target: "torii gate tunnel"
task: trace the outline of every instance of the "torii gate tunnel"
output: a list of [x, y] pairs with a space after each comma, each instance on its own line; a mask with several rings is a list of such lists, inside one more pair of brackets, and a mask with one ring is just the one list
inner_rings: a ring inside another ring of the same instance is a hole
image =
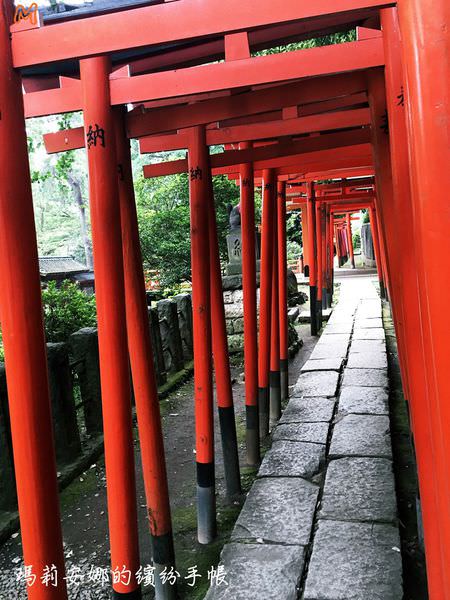
[[[254, 466], [260, 461], [260, 442], [280, 415], [281, 402], [288, 395], [285, 209], [301, 208], [304, 240], [304, 264], [309, 277], [312, 334], [320, 329], [322, 307], [330, 306], [333, 292], [333, 246], [354, 262], [350, 214], [366, 207], [370, 212], [381, 293], [391, 303], [399, 349], [403, 387], [409, 404], [423, 514], [429, 594], [432, 600], [450, 599], [450, 326], [446, 314], [450, 277], [445, 258], [450, 255], [450, 205], [445, 193], [450, 187], [449, 65], [450, 57], [450, 5], [447, 0], [317, 0], [313, 3], [299, 0], [185, 0], [126, 3], [125, 8], [87, 12], [15, 21], [13, 0], [0, 3], [0, 306], [24, 561], [38, 569], [50, 564], [65, 572], [47, 372], [35, 228], [25, 126], [25, 118], [83, 110], [84, 127], [44, 136], [48, 153], [85, 147], [87, 155], [98, 317], [111, 565], [136, 572], [139, 560], [128, 360], [131, 364], [154, 560], [156, 572], [175, 564], [162, 431], [147, 320], [147, 310], [132, 179], [129, 139], [138, 138], [142, 153], [185, 148], [186, 159], [145, 166], [146, 178], [188, 172], [190, 188], [196, 443], [199, 542], [210, 543], [216, 535], [212, 373], [214, 366], [228, 494], [240, 493], [240, 478], [211, 177], [223, 173], [240, 185], [242, 221], [247, 461]], [[357, 41], [257, 56], [256, 50], [357, 28]], [[254, 186], [263, 188], [261, 278], [258, 332], [257, 326]], [[63, 575], [54, 588], [39, 581], [27, 591], [31, 600], [68, 598]], [[113, 597], [141, 598], [135, 575], [127, 582], [113, 583]], [[176, 590], [159, 584], [157, 598], [174, 597]], [[209, 155], [211, 145], [225, 145], [221, 153]]]

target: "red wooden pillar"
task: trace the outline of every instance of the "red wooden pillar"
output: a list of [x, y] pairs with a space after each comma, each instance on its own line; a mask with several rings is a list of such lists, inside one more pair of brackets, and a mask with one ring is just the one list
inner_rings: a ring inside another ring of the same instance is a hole
[[425, 360], [422, 337], [416, 333], [421, 331], [421, 325], [418, 281], [423, 275], [417, 276], [417, 253], [415, 245], [414, 224], [411, 199], [410, 172], [408, 154], [408, 140], [406, 127], [404, 78], [401, 57], [402, 49], [396, 8], [381, 10], [381, 17], [386, 60], [386, 86], [389, 115], [391, 158], [394, 192], [394, 210], [397, 217], [397, 232], [402, 249], [400, 256], [401, 264], [400, 282], [403, 306], [405, 343], [408, 378], [407, 386], [419, 479], [420, 496], [422, 511], [426, 552], [428, 585], [431, 597], [438, 597], [443, 588], [442, 571], [442, 559], [439, 521], [435, 517], [439, 512], [438, 505], [437, 486], [434, 469], [429, 466], [435, 464], [432, 430], [433, 409], [429, 402], [425, 369]]
[[377, 271], [380, 289], [380, 293], [381, 297], [384, 297], [383, 270], [382, 268], [381, 253], [379, 242], [378, 225], [376, 213], [376, 209], [373, 207], [369, 207], [370, 222], [373, 245]]
[[159, 402], [153, 362], [153, 354], [148, 323], [148, 312], [133, 184], [130, 148], [124, 126], [124, 113], [119, 109], [115, 109], [115, 133], [118, 169], [118, 182], [123, 252], [126, 316], [128, 344], [135, 396], [144, 483], [152, 542], [155, 573], [156, 598], [175, 598], [176, 587], [167, 583], [162, 589], [162, 580], [159, 575], [164, 568], [170, 569], [175, 563], [169, 496]]
[[213, 189], [211, 181], [208, 212], [209, 230], [209, 251], [211, 309], [212, 346], [214, 364], [216, 391], [223, 455], [226, 490], [229, 497], [233, 497], [241, 493], [240, 472], [236, 428], [229, 358], [222, 284], [221, 270]]
[[339, 230], [338, 226], [335, 222], [334, 225], [334, 235], [335, 239], [336, 255], [338, 267], [339, 269], [341, 266], [341, 253]]
[[321, 244], [322, 266], [322, 310], [327, 308], [327, 268], [328, 257], [327, 253], [326, 230], [326, 205], [327, 204], [323, 203], [321, 209]]
[[309, 271], [309, 252], [308, 241], [309, 237], [308, 226], [308, 218], [307, 205], [305, 204], [301, 209], [302, 236], [302, 241], [303, 263], [303, 271], [305, 271], [305, 266], [308, 266]]
[[346, 213], [346, 219], [347, 229], [348, 241], [350, 256], [350, 260], [352, 269], [355, 269], [355, 264], [354, 251], [352, 234], [351, 217], [351, 213], [347, 212], [349, 213]]
[[265, 438], [269, 432], [269, 388], [270, 354], [271, 310], [272, 286], [273, 246], [273, 232], [275, 183], [274, 172], [271, 168], [263, 171], [263, 196], [262, 219], [261, 251], [260, 284], [259, 335], [258, 372], [258, 385], [260, 437]]
[[[64, 564], [52, 423], [50, 406], [37, 248], [27, 148], [21, 79], [12, 66], [9, 26], [13, 21], [14, 5], [8, 1], [0, 4], [0, 162], [3, 172], [0, 182], [0, 308], [7, 377], [8, 395], [24, 562], [36, 577], [35, 583], [28, 588], [28, 598], [34, 600], [67, 599]], [[45, 566], [56, 565], [59, 583], [56, 587], [44, 585], [41, 579]]]
[[445, 317], [450, 287], [450, 273], [440, 257], [447, 257], [450, 249], [449, 227], [450, 223], [449, 203], [445, 192], [450, 186], [450, 142], [449, 138], [450, 104], [448, 85], [450, 46], [449, 34], [450, 20], [450, 6], [446, 0], [436, 0], [431, 6], [415, 0], [398, 2], [403, 61], [406, 76], [405, 87], [407, 100], [409, 149], [411, 165], [411, 199], [414, 218], [414, 233], [416, 242], [422, 330], [428, 398], [432, 420], [432, 437], [434, 452], [434, 463], [428, 466], [436, 475], [439, 512], [436, 516], [441, 534], [443, 556], [440, 571], [443, 579], [442, 585], [431, 590], [430, 598], [448, 598], [450, 594], [450, 508], [448, 501], [450, 494], [450, 409], [448, 399], [450, 395], [450, 356], [448, 351], [449, 323]]
[[[381, 238], [382, 253], [384, 248], [384, 255], [388, 278], [388, 289], [399, 347], [399, 358], [403, 382], [407, 382], [407, 369], [404, 328], [404, 311], [400, 284], [401, 272], [401, 257], [402, 249], [399, 244], [399, 238], [396, 223], [398, 216], [394, 208], [394, 198], [392, 178], [391, 159], [385, 85], [383, 70], [377, 69], [370, 72], [368, 76], [368, 90], [372, 124], [372, 146], [374, 155], [375, 173], [377, 185], [377, 212], [379, 219], [379, 234], [381, 228]], [[390, 274], [396, 274], [395, 278]]]
[[333, 300], [334, 286], [334, 247], [333, 234], [334, 230], [333, 223], [333, 215], [331, 211], [330, 207], [328, 207], [328, 216], [327, 220], [328, 234], [328, 248], [329, 272], [328, 295], [328, 306], [331, 308]]
[[[242, 245], [243, 306], [244, 310], [244, 361], [245, 383], [246, 425], [246, 436], [247, 464], [252, 465], [258, 465], [260, 460], [258, 401], [258, 342], [256, 270], [255, 232], [254, 189], [254, 172], [252, 163], [245, 163], [240, 166], [240, 195], [241, 217]], [[250, 144], [241, 144], [242, 149], [250, 147]]]
[[270, 357], [269, 389], [270, 407], [270, 424], [272, 428], [279, 419], [281, 415], [281, 399], [280, 376], [280, 331], [279, 308], [279, 278], [278, 255], [278, 225], [277, 206], [280, 200], [276, 191], [273, 206], [273, 215], [272, 272], [271, 307]]
[[316, 233], [315, 218], [316, 209], [315, 206], [315, 198], [314, 187], [312, 183], [307, 183], [307, 204], [308, 226], [308, 244], [309, 266], [309, 280], [310, 302], [310, 313], [311, 335], [315, 336], [318, 332], [317, 309], [317, 280], [316, 276], [317, 270], [315, 246], [315, 237]]
[[289, 394], [288, 353], [288, 308], [287, 285], [287, 250], [286, 227], [286, 182], [278, 182], [277, 201], [278, 235], [278, 250], [279, 312], [280, 336], [280, 375], [281, 397], [282, 402], [288, 398]]
[[316, 271], [317, 307], [317, 325], [319, 331], [322, 326], [322, 306], [323, 284], [323, 264], [322, 257], [323, 259], [322, 248], [322, 203], [316, 200], [315, 207], [316, 212], [315, 215], [316, 248], [317, 266]]
[[216, 534], [215, 474], [214, 461], [214, 435], [212, 369], [211, 352], [212, 354], [210, 307], [209, 232], [209, 217], [211, 198], [211, 171], [204, 127], [199, 126], [192, 129], [188, 156], [189, 168], [191, 226], [191, 253], [194, 353], [194, 372], [196, 440], [198, 521], [198, 541], [204, 544], [211, 542]]
[[113, 117], [110, 102], [109, 81], [110, 63], [108, 57], [97, 57], [79, 61], [83, 96], [83, 112], [88, 160], [90, 201], [96, 287], [96, 294], [103, 412], [108, 511], [112, 569], [122, 569], [124, 565], [131, 573], [130, 581], [121, 580], [113, 584], [114, 594], [134, 598], [141, 597], [135, 574], [139, 566], [139, 557], [133, 441], [131, 414], [130, 387], [125, 310], [124, 281], [120, 213], [117, 179], [117, 163]]

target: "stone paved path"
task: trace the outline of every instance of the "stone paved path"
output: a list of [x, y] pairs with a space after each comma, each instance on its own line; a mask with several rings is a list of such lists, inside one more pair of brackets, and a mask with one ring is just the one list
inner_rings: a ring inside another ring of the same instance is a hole
[[381, 303], [371, 277], [349, 277], [342, 280], [339, 303], [335, 308], [321, 337], [291, 392], [291, 399], [273, 433], [273, 445], [264, 458], [257, 479], [248, 496], [229, 543], [224, 548], [221, 559], [228, 584], [209, 589], [207, 600], [373, 600], [402, 600], [402, 572], [389, 425], [387, 363], [385, 338], [381, 317]]

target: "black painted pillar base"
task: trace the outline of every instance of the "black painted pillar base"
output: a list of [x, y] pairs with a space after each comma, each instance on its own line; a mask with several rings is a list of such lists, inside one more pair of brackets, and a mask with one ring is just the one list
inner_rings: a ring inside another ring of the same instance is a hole
[[322, 309], [325, 310], [328, 308], [327, 294], [327, 290], [326, 288], [322, 288]]
[[235, 419], [234, 406], [228, 407], [219, 407], [218, 410], [223, 454], [226, 491], [228, 497], [233, 497], [241, 494], [241, 487], [239, 461], [237, 440]]
[[261, 460], [260, 453], [259, 424], [258, 405], [246, 405], [246, 457], [248, 466], [258, 466]]
[[271, 371], [269, 375], [270, 395], [270, 422], [271, 426], [275, 425], [281, 417], [281, 396], [280, 371]]
[[317, 290], [316, 286], [309, 286], [310, 296], [310, 317], [311, 335], [316, 336], [318, 332], [317, 311]]
[[281, 401], [284, 402], [289, 396], [289, 380], [288, 363], [288, 359], [280, 359], [280, 379], [281, 397]]
[[200, 544], [209, 544], [215, 539], [217, 531], [216, 518], [215, 476], [214, 463], [201, 463], [197, 462], [197, 536]]
[[332, 308], [333, 296], [332, 292], [328, 291], [327, 292], [327, 300], [328, 308]]
[[177, 585], [171, 585], [169, 581], [164, 584], [160, 574], [166, 569], [165, 572], [170, 571], [171, 567], [175, 567], [175, 558], [172, 531], [166, 534], [158, 536], [152, 536], [153, 563], [155, 570], [155, 600], [176, 600], [177, 596]]
[[263, 439], [267, 437], [269, 433], [269, 388], [258, 388], [258, 398], [259, 420], [259, 429], [260, 439]]
[[383, 299], [387, 299], [386, 289], [384, 285], [384, 282], [380, 280], [379, 282], [380, 292], [380, 297]]

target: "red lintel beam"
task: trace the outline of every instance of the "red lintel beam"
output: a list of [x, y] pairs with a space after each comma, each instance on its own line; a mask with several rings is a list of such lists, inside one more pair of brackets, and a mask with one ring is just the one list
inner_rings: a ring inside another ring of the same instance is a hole
[[[367, 128], [306, 138], [296, 142], [275, 144], [242, 150], [237, 150], [211, 155], [211, 164], [213, 168], [225, 167], [250, 162], [254, 163], [271, 160], [274, 168], [282, 166], [288, 162], [287, 156], [295, 156], [343, 147], [367, 144], [370, 136], [370, 130]], [[187, 159], [164, 162], [144, 166], [144, 177], [155, 177], [187, 172], [188, 168]]]
[[[206, 136], [208, 146], [235, 142], [277, 138], [285, 136], [362, 126], [370, 123], [370, 110], [366, 108], [297, 118], [254, 124], [208, 130]], [[165, 136], [154, 136], [142, 138], [140, 142], [140, 153], [149, 153], [187, 148], [188, 137], [183, 131], [179, 133]]]
[[[148, 101], [252, 86], [327, 75], [342, 74], [384, 65], [383, 43], [381, 39], [351, 42], [251, 58], [144, 75], [112, 79], [110, 83], [112, 104], [142, 103]], [[67, 95], [60, 100], [62, 89], [53, 90], [54, 96], [49, 96], [48, 91], [24, 95], [26, 117], [42, 116], [81, 109], [79, 86], [70, 86], [73, 93], [71, 105]], [[129, 137], [135, 137], [192, 126], [194, 122], [186, 122], [186, 115], [181, 125], [175, 121], [166, 107], [159, 110], [164, 114], [165, 127], [159, 124], [158, 111], [147, 112], [148, 120], [155, 129], [147, 122], [147, 129], [136, 133], [129, 132]], [[222, 106], [222, 115], [213, 116], [208, 113], [206, 104], [194, 104], [202, 117], [201, 124], [242, 115], [245, 105], [241, 96], [235, 104], [235, 112], [230, 114], [229, 97], [214, 99], [214, 106]], [[275, 108], [286, 106], [286, 97], [293, 105], [307, 102], [308, 92], [301, 88], [310, 87], [300, 84], [297, 100], [288, 87], [280, 97], [280, 90], [275, 91]], [[327, 82], [322, 90], [322, 99], [339, 96]], [[265, 98], [272, 88], [256, 91], [260, 98]], [[366, 83], [354, 91], [365, 91]], [[266, 107], [253, 112], [264, 112], [271, 109]], [[193, 111], [191, 107], [187, 113], [192, 117]], [[187, 107], [177, 107], [182, 113]], [[142, 113], [137, 113], [142, 124]], [[321, 98], [311, 97], [311, 102]], [[344, 89], [343, 94], [350, 93]]]
[[264, 84], [365, 69], [384, 65], [383, 39], [374, 38], [365, 40], [312, 48], [233, 61], [198, 66], [190, 68], [117, 79], [111, 81], [111, 96], [113, 104], [123, 104], [161, 98], [182, 96], [194, 93], [202, 93], [226, 89], [231, 89]]
[[[295, 41], [296, 42], [314, 37], [319, 37], [352, 28], [354, 21], [349, 21], [348, 14], [333, 15], [307, 21], [282, 24], [248, 32], [248, 40], [251, 50], [258, 50]], [[172, 68], [180, 68], [213, 61], [224, 57], [225, 51], [225, 38], [203, 41], [193, 45], [172, 49], [166, 49], [158, 54], [137, 59], [128, 63], [131, 75], [152, 72]], [[357, 15], [359, 20], [365, 19], [362, 12]], [[366, 16], [371, 14], [368, 10]]]
[[207, 0], [181, 0], [162, 4], [64, 22], [12, 34], [12, 47], [14, 67], [22, 67], [131, 49], [176, 41], [187, 41], [198, 38], [251, 29], [264, 26], [302, 20], [331, 14], [356, 11], [371, 8], [375, 9], [395, 5], [385, 0], [340, 0], [338, 4], [332, 0], [317, 0], [313, 3], [300, 3], [296, 0], [285, 0], [274, 7], [273, 0], [226, 0]]
[[[282, 120], [266, 123], [220, 129], [206, 130], [207, 145], [217, 145], [240, 140], [247, 140], [264, 139], [311, 132], [324, 131], [364, 125], [369, 123], [370, 112], [368, 108], [306, 117], [301, 117], [297, 119]], [[189, 136], [187, 131], [180, 131], [179, 133], [166, 135], [145, 137], [140, 140], [140, 153], [150, 153], [189, 148]], [[43, 135], [47, 153], [53, 153], [76, 149], [84, 147], [84, 137], [82, 127]]]
[[[369, 144], [362, 144], [346, 148], [346, 151], [350, 151], [350, 155], [338, 156], [335, 149], [308, 154], [290, 156], [285, 158], [285, 164], [281, 166], [276, 167], [275, 171], [278, 178], [283, 177], [286, 181], [293, 176], [300, 178], [305, 182], [314, 181], [331, 177], [330, 172], [343, 173], [348, 173], [353, 171], [366, 173], [373, 170], [373, 165], [372, 158], [368, 153]], [[262, 171], [265, 167], [270, 169], [275, 160], [278, 164], [279, 159], [260, 161], [255, 163], [255, 185], [257, 185], [258, 178], [262, 177]], [[237, 167], [233, 166], [213, 169], [213, 175], [226, 175], [235, 174]]]
[[[340, 108], [344, 99], [347, 107], [367, 98], [366, 92], [354, 92], [365, 87], [364, 75], [355, 73], [314, 79], [306, 86], [302, 83], [294, 83], [242, 94], [231, 97], [216, 99], [187, 106], [179, 106], [149, 111], [143, 114], [135, 110], [127, 114], [129, 137], [139, 137], [169, 129], [176, 130], [193, 124], [204, 123], [209, 119], [214, 122], [235, 114], [260, 113], [252, 115], [255, 120], [262, 118], [261, 111], [269, 110], [274, 107], [283, 107], [288, 102], [308, 103], [301, 108], [302, 118], [305, 109], [315, 106], [318, 113], [322, 112], [324, 104], [331, 108]], [[44, 135], [47, 152], [52, 153], [84, 147], [84, 136], [83, 127]], [[46, 94], [47, 106], [52, 106], [54, 96], [60, 98], [62, 93], [67, 95], [67, 89], [63, 90], [56, 89]], [[30, 116], [36, 112], [33, 94], [26, 94], [23, 99], [29, 108]], [[323, 99], [331, 95], [348, 94], [328, 101]], [[281, 110], [278, 115], [274, 112], [274, 119], [281, 118]], [[165, 136], [162, 141], [164, 145], [171, 136]], [[185, 141], [180, 141], [180, 147], [184, 147]], [[318, 102], [311, 103], [312, 98]]]
[[[346, 177], [356, 175], [369, 175], [374, 172], [373, 161], [372, 157], [368, 152], [369, 145], [365, 145], [346, 148], [347, 151], [351, 150], [351, 155], [347, 156], [336, 156], [336, 150], [319, 152], [309, 156], [305, 154], [297, 158], [297, 162], [295, 163], [276, 168], [275, 172], [278, 178], [288, 182], [293, 180], [307, 182], [336, 177]], [[213, 175], [226, 175], [229, 177], [236, 177], [235, 166], [213, 169]], [[271, 161], [260, 161], [255, 172], [255, 176], [254, 183], [256, 187], [261, 187], [262, 170], [259, 165], [270, 165]], [[314, 161], [314, 155], [321, 157], [316, 161]]]
[[[304, 117], [314, 115], [330, 112], [346, 108], [363, 108], [367, 103], [367, 93], [364, 91], [350, 94], [336, 98], [332, 98], [298, 105], [298, 116]], [[247, 115], [235, 118], [219, 121], [219, 128], [231, 127], [278, 120], [283, 118], [282, 112], [283, 108], [262, 113]], [[288, 100], [290, 105], [292, 101], [290, 97], [285, 99]]]
[[[340, 202], [345, 203], [345, 205], [352, 205], [352, 203], [359, 205], [361, 202], [370, 203], [375, 199], [375, 195], [373, 194], [369, 196], [357, 197], [351, 200], [346, 196], [339, 196], [325, 200], [321, 199], [321, 202], [331, 205], [334, 205]], [[305, 202], [305, 197], [301, 196], [294, 198], [296, 197], [290, 199], [291, 202], [299, 204]]]

